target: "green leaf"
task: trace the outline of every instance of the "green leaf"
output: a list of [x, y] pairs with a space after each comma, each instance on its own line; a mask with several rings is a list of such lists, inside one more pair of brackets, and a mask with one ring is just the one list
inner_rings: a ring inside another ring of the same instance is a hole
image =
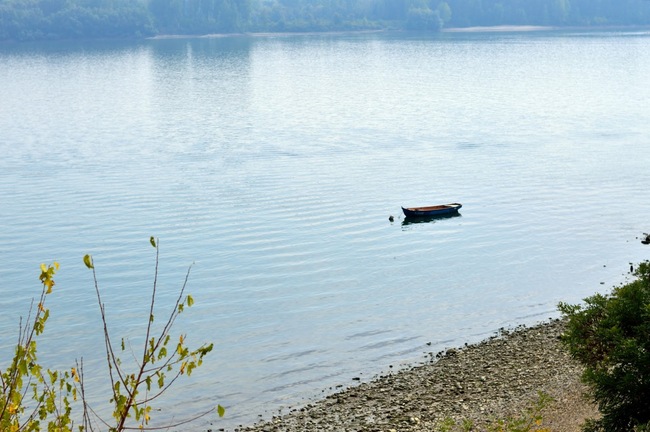
[[190, 295], [188, 295], [187, 298], [187, 306], [190, 307], [194, 304], [194, 300], [192, 296]]
[[202, 357], [206, 355], [210, 352], [212, 351], [214, 345], [215, 344], [211, 343], [209, 345], [201, 347], [195, 351]]
[[223, 406], [219, 405], [217, 406], [217, 410], [219, 417], [223, 417], [225, 414], [225, 408]]
[[94, 268], [91, 255], [87, 254], [83, 257], [83, 261], [87, 268], [92, 269]]
[[26, 361], [23, 360], [18, 363], [18, 369], [21, 375], [25, 376], [28, 375], [28, 365]]
[[150, 239], [150, 243], [155, 249], [156, 247], [156, 241], [153, 235], [152, 237], [151, 235]]

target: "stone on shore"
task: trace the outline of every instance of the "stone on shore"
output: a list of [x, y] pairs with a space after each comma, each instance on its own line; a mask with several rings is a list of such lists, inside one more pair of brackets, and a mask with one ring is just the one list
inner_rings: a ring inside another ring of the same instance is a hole
[[238, 429], [247, 432], [365, 431], [369, 432], [410, 431], [414, 432], [439, 430], [444, 422], [454, 422], [460, 426], [464, 421], [473, 423], [474, 430], [481, 430], [498, 420], [520, 415], [538, 400], [538, 392], [543, 392], [554, 398], [555, 402], [543, 413], [543, 425], [555, 431], [580, 431], [579, 426], [585, 418], [597, 416], [597, 408], [583, 398], [585, 388], [580, 382], [581, 367], [571, 359], [562, 347], [559, 339], [564, 327], [563, 321], [554, 320], [531, 328], [522, 327], [474, 345], [448, 350], [427, 364], [410, 368], [349, 388], [301, 409], [256, 425]]

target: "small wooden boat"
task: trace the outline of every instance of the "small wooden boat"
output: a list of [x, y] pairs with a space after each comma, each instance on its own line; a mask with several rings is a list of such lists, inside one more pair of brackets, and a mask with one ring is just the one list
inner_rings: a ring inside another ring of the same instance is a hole
[[403, 212], [406, 217], [421, 217], [440, 216], [452, 214], [457, 212], [463, 205], [459, 203], [451, 203], [449, 204], [420, 207], [414, 207], [406, 208], [402, 207]]

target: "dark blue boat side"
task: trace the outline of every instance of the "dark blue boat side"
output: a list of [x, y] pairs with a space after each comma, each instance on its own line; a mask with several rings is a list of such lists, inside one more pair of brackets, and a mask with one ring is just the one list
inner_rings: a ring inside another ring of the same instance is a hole
[[402, 208], [403, 212], [406, 217], [418, 217], [435, 216], [451, 214], [456, 213], [463, 205], [459, 203], [449, 203], [451, 204], [435, 205], [433, 206]]

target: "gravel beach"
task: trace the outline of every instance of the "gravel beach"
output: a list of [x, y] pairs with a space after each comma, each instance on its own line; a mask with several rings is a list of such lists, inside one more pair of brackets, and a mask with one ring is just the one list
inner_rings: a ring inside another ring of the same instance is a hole
[[462, 425], [472, 424], [475, 431], [485, 430], [499, 420], [522, 416], [539, 401], [539, 392], [544, 392], [554, 399], [541, 413], [543, 420], [539, 427], [554, 431], [567, 432], [580, 431], [579, 425], [587, 418], [597, 416], [597, 408], [583, 397], [585, 389], [579, 380], [581, 369], [562, 348], [559, 339], [564, 327], [563, 321], [554, 320], [532, 327], [523, 327], [504, 332], [480, 343], [431, 355], [430, 363], [409, 368], [345, 390], [282, 416], [274, 417], [269, 421], [235, 430], [243, 432], [352, 431], [383, 432], [462, 430]]

